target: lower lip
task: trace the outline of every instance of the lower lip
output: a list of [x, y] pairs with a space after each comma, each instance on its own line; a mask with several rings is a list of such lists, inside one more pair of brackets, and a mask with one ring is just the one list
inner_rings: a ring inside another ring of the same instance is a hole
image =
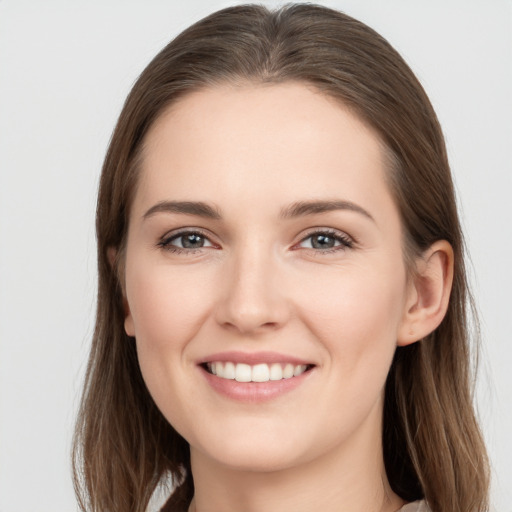
[[313, 368], [296, 377], [274, 381], [260, 382], [239, 382], [235, 380], [221, 378], [210, 373], [200, 366], [199, 368], [212, 388], [220, 394], [237, 401], [252, 403], [257, 403], [271, 400], [287, 393], [295, 389], [307, 380], [313, 372]]

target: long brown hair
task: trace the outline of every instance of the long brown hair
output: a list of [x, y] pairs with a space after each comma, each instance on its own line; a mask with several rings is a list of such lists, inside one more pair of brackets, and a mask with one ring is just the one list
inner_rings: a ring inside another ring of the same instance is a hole
[[[434, 512], [482, 512], [488, 510], [488, 459], [474, 412], [472, 392], [473, 377], [469, 341], [467, 310], [470, 303], [463, 258], [464, 247], [443, 136], [431, 104], [411, 70], [386, 40], [364, 24], [340, 12], [310, 4], [292, 4], [274, 11], [253, 4], [219, 10], [184, 31], [158, 54], [140, 76], [127, 99], [114, 132], [103, 167], [97, 207], [97, 229], [99, 280], [96, 325], [74, 439], [74, 464], [75, 486], [82, 510], [120, 512], [143, 512], [158, 482], [170, 475], [176, 487], [164, 510], [185, 510], [194, 493], [188, 443], [168, 424], [149, 395], [139, 369], [134, 341], [125, 334], [122, 289], [124, 248], [131, 202], [136, 188], [143, 140], [149, 128], [168, 105], [194, 90], [226, 82], [277, 83], [296, 81], [307, 83], [343, 103], [379, 134], [387, 150], [389, 185], [398, 206], [404, 228], [404, 254], [407, 261], [439, 239], [448, 240], [455, 252], [455, 274], [448, 311], [441, 325], [428, 337], [407, 347], [397, 348], [386, 385], [383, 424], [383, 448], [387, 475], [392, 489], [405, 500], [425, 499]], [[115, 248], [116, 261], [109, 261], [109, 248]]]

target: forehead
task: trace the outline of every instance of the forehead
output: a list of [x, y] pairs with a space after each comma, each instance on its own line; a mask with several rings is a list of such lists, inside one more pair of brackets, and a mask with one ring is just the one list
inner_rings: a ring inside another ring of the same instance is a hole
[[136, 200], [147, 202], [165, 199], [162, 194], [178, 195], [180, 199], [237, 199], [246, 201], [247, 206], [255, 199], [267, 198], [268, 202], [282, 203], [295, 200], [300, 196], [349, 195], [351, 200], [376, 202], [378, 193], [386, 193], [383, 146], [377, 134], [341, 103], [300, 82], [274, 85], [219, 86], [200, 90], [187, 95], [174, 104], [159, 117], [146, 136], [142, 157], [142, 174]]

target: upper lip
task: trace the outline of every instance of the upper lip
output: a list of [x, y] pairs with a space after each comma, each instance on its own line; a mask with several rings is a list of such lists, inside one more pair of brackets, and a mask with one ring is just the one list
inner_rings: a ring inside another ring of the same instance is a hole
[[245, 363], [243, 364], [254, 365], [260, 363], [272, 364], [273, 363], [290, 363], [294, 365], [310, 365], [314, 364], [310, 361], [293, 356], [275, 352], [268, 351], [252, 352], [252, 353], [237, 351], [226, 351], [212, 354], [200, 360], [199, 364], [209, 363], [218, 361], [222, 362]]

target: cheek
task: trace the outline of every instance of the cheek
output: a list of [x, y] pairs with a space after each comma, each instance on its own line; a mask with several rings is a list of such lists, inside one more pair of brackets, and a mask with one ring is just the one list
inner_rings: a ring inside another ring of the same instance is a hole
[[167, 418], [176, 428], [180, 427], [181, 412], [186, 403], [196, 399], [194, 387], [188, 388], [187, 366], [191, 363], [187, 357], [190, 340], [194, 339], [208, 313], [208, 305], [211, 301], [207, 287], [200, 286], [201, 279], [199, 275], [192, 276], [178, 269], [152, 262], [146, 265], [134, 261], [131, 268], [127, 267], [126, 293], [134, 327], [139, 365], [146, 385], [157, 405]]
[[405, 278], [400, 269], [388, 272], [378, 268], [371, 270], [367, 267], [363, 269], [351, 269], [345, 272], [341, 271], [337, 280], [318, 282], [314, 285], [317, 291], [302, 308], [304, 321], [317, 339], [321, 340], [329, 353], [329, 358], [336, 368], [340, 369], [345, 377], [352, 375], [358, 381], [364, 380], [369, 375], [380, 375], [381, 379], [386, 376], [396, 345], [398, 330], [402, 316], [404, 300]]
[[404, 283], [400, 278], [390, 279], [376, 270], [375, 272], [347, 272], [335, 282], [330, 283], [329, 292], [320, 293], [322, 283], [316, 283], [318, 293], [312, 294], [307, 306], [304, 301], [303, 322], [307, 324], [315, 339], [320, 341], [325, 354], [325, 375], [329, 385], [324, 386], [325, 391], [317, 395], [315, 402], [320, 414], [328, 418], [329, 433], [313, 430], [325, 428], [312, 425], [313, 436], [324, 436], [327, 441], [349, 435], [362, 424], [371, 412], [375, 413], [374, 419], [378, 424], [383, 390], [396, 347], [397, 332], [402, 310]]
[[189, 342], [194, 339], [208, 314], [208, 305], [212, 302], [207, 287], [199, 286], [200, 276], [196, 275], [193, 279], [182, 271], [154, 263], [145, 265], [140, 262], [132, 262], [132, 266], [127, 269], [126, 292], [135, 333], [138, 359], [142, 374], [149, 391], [159, 408], [178, 430], [181, 425], [179, 419], [187, 402], [198, 398], [193, 387], [188, 387], [187, 369], [183, 362], [190, 363], [186, 357]]
[[146, 344], [150, 344], [155, 349], [163, 349], [185, 343], [192, 337], [200, 325], [208, 302], [208, 294], [206, 289], [200, 286], [197, 279], [192, 279], [173, 269], [153, 265], [152, 270], [133, 268], [126, 285], [128, 303], [137, 339]]

